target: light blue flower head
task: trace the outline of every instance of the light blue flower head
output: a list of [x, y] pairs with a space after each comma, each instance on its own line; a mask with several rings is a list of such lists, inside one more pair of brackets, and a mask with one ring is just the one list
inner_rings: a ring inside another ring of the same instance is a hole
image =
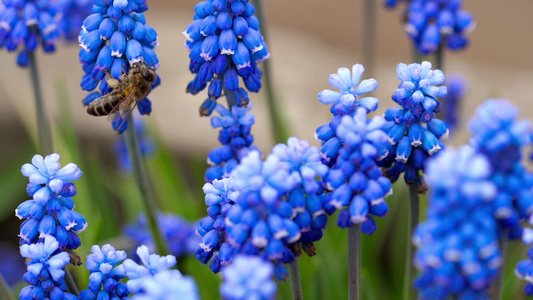
[[154, 275], [139, 282], [139, 286], [141, 291], [134, 295], [131, 299], [136, 300], [171, 300], [175, 299], [194, 300], [198, 300], [199, 299], [198, 289], [193, 279], [188, 276], [184, 276], [177, 270], [164, 270], [158, 272]]
[[223, 269], [223, 282], [220, 288], [220, 293], [223, 299], [232, 300], [259, 299], [266, 300], [275, 299], [277, 287], [273, 279], [274, 268], [272, 263], [255, 256], [239, 255], [235, 257], [230, 265]]

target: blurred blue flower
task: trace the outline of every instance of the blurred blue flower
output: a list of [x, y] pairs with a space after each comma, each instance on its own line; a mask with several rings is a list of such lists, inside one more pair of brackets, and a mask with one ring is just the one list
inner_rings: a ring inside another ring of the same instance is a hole
[[70, 257], [67, 252], [63, 252], [58, 249], [59, 245], [58, 241], [52, 236], [47, 236], [43, 242], [32, 244], [25, 244], [20, 247], [20, 254], [27, 259], [28, 272], [24, 274], [23, 278], [30, 285], [23, 288], [19, 295], [19, 299], [25, 300], [40, 299], [64, 299], [68, 300], [79, 299], [75, 296], [66, 292], [66, 287], [64, 277], [65, 273], [63, 269], [70, 261]]
[[444, 121], [448, 127], [450, 133], [454, 133], [455, 130], [460, 120], [460, 116], [462, 104], [466, 88], [466, 80], [462, 77], [457, 76], [451, 78], [444, 84], [448, 87], [448, 91], [446, 97], [444, 97], [443, 113], [443, 117]]
[[[186, 48], [189, 52], [190, 63], [189, 68], [196, 77], [187, 85], [187, 92], [194, 95], [205, 89], [209, 83], [208, 98], [200, 108], [200, 115], [209, 116], [213, 110], [205, 107], [212, 107], [224, 90], [231, 106], [246, 106], [248, 102], [247, 91], [258, 92], [261, 87], [261, 72], [257, 65], [270, 57], [267, 46], [259, 29], [259, 20], [254, 16], [255, 8], [248, 0], [203, 1], [197, 4], [195, 8], [194, 20], [183, 33], [187, 39]], [[239, 87], [239, 77], [243, 80], [246, 89]]]
[[[84, 105], [87, 105], [96, 99], [112, 91], [105, 78], [107, 71], [113, 78], [120, 79], [123, 72], [128, 73], [130, 68], [136, 64], [142, 62], [154, 69], [159, 68], [159, 60], [154, 50], [158, 44], [157, 33], [151, 26], [147, 25], [143, 12], [149, 9], [145, 0], [114, 0], [110, 1], [96, 0], [92, 13], [84, 20], [79, 36], [79, 41], [82, 48], [79, 53], [79, 59], [85, 74], [81, 81], [81, 89], [91, 92], [83, 100]], [[146, 97], [139, 100], [137, 107], [141, 115], [150, 114], [151, 110], [151, 101]], [[119, 120], [112, 123], [115, 131], [123, 132], [127, 127], [127, 120]], [[160, 80], [157, 74], [157, 79], [152, 88], [159, 85]], [[98, 91], [91, 91], [98, 87]]]
[[58, 22], [58, 26], [67, 41], [71, 42], [78, 41], [79, 32], [85, 18], [92, 13], [93, 6], [94, 4], [94, 0], [55, 0], [60, 9], [61, 13], [61, 18]]
[[407, 11], [407, 19], [406, 30], [408, 34], [412, 39], [417, 49], [423, 54], [429, 54], [435, 52], [440, 47], [447, 47], [452, 50], [458, 50], [468, 46], [468, 40], [466, 35], [475, 28], [475, 22], [471, 14], [462, 9], [462, 0], [413, 0], [408, 4]]
[[40, 155], [35, 155], [32, 160], [32, 164], [26, 164], [22, 166], [22, 174], [30, 179], [27, 188], [27, 194], [34, 199], [25, 201], [16, 208], [15, 215], [21, 219], [27, 219], [21, 224], [20, 235], [20, 244], [35, 244], [38, 240], [52, 235], [57, 239], [60, 249], [77, 249], [81, 243], [77, 234], [85, 229], [87, 224], [83, 216], [73, 210], [74, 204], [71, 197], [76, 196], [76, 188], [70, 181], [78, 180], [83, 174], [76, 164], [70, 163], [62, 168], [59, 162], [60, 154], [51, 154], [44, 158]]
[[411, 184], [416, 182], [421, 192], [425, 189], [419, 173], [423, 168], [426, 158], [438, 152], [445, 145], [440, 141], [448, 138], [448, 130], [446, 124], [441, 120], [434, 118], [434, 113], [440, 112], [441, 104], [436, 98], [446, 96], [447, 92], [446, 86], [438, 86], [444, 83], [445, 77], [441, 70], [433, 70], [430, 62], [425, 61], [420, 64], [415, 63], [408, 65], [401, 63], [397, 66], [397, 76], [401, 82], [391, 98], [402, 107], [400, 108], [392, 107], [385, 112], [385, 119], [387, 123], [383, 129], [388, 135], [389, 145], [388, 150], [379, 159], [378, 165], [384, 168], [384, 174], [394, 183], [403, 172], [405, 182]]
[[13, 286], [18, 283], [21, 279], [26, 270], [24, 259], [20, 255], [19, 248], [12, 244], [5, 241], [0, 241], [0, 257], [2, 257], [2, 264], [0, 264], [0, 273], [4, 278], [9, 286]]
[[231, 264], [222, 271], [223, 281], [220, 287], [220, 293], [223, 299], [232, 300], [259, 299], [264, 300], [275, 299], [277, 287], [273, 279], [274, 269], [272, 263], [264, 260], [258, 257], [252, 256], [238, 255], [233, 260]]
[[177, 270], [163, 270], [150, 277], [146, 278], [138, 283], [139, 284], [141, 291], [133, 296], [131, 299], [136, 300], [171, 300], [175, 299], [194, 300], [198, 300], [199, 299], [198, 289], [192, 277], [184, 276]]
[[[148, 133], [147, 127], [145, 123], [141, 117], [137, 114], [133, 114], [134, 125], [136, 133], [138, 138], [141, 155], [146, 158], [153, 154], [155, 149], [155, 144], [152, 138]], [[119, 169], [124, 172], [128, 172], [131, 171], [131, 162], [129, 156], [125, 139], [124, 135], [118, 135], [113, 146], [113, 150], [117, 156]]]
[[446, 299], [450, 297], [457, 297], [461, 299], [488, 299], [488, 291], [499, 270], [502, 258], [498, 243], [499, 229], [496, 220], [492, 215], [492, 205], [498, 194], [497, 186], [490, 180], [493, 171], [487, 158], [468, 145], [456, 152], [452, 149], [447, 149], [433, 159], [428, 161], [426, 171], [427, 180], [431, 188], [427, 213], [427, 220], [418, 226], [413, 236], [413, 241], [418, 248], [414, 263], [421, 272], [414, 285], [420, 290], [422, 299]]
[[383, 1], [386, 7], [389, 8], [395, 8], [399, 1], [400, 2], [404, 0], [385, 0]]
[[524, 288], [524, 292], [528, 295], [533, 295], [533, 248], [530, 248], [528, 252], [528, 259], [520, 261], [517, 265], [515, 269], [515, 275], [520, 279], [526, 281]]
[[91, 247], [91, 254], [87, 255], [86, 267], [90, 272], [88, 289], [80, 292], [80, 300], [113, 299], [126, 299], [129, 293], [126, 284], [118, 282], [126, 276], [126, 272], [123, 266], [118, 264], [127, 258], [126, 251], [117, 251], [113, 246], [106, 244], [100, 248], [97, 244]]

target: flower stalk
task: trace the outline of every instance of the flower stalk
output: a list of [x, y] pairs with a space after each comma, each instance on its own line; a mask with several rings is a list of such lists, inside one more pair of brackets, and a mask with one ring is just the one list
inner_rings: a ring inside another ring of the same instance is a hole
[[34, 50], [29, 52], [30, 75], [35, 98], [36, 113], [37, 119], [37, 128], [39, 140], [39, 147], [42, 153], [47, 154], [53, 153], [53, 142], [52, 138], [50, 121], [46, 112], [42, 94], [41, 84], [40, 81], [37, 63]]
[[302, 289], [300, 273], [299, 264], [298, 258], [295, 258], [294, 261], [288, 264], [288, 270], [290, 281], [291, 286], [292, 298], [294, 300], [303, 300], [303, 293]]
[[404, 280], [403, 299], [416, 299], [414, 295], [414, 291], [412, 287], [413, 278], [415, 274], [415, 269], [413, 265], [413, 258], [415, 253], [414, 248], [412, 241], [412, 235], [419, 222], [419, 213], [420, 207], [419, 194], [417, 190], [416, 184], [408, 184], [409, 192], [409, 217], [408, 238], [406, 250], [405, 264], [404, 269]]
[[68, 291], [73, 294], [77, 296], [79, 296], [79, 290], [68, 268], [68, 266], [65, 266], [63, 269], [65, 272], [64, 278]]
[[2, 274], [0, 272], [0, 298], [8, 300], [14, 300], [16, 299], [11, 290], [8, 284]]
[[361, 235], [360, 224], [354, 224], [348, 228], [348, 297], [349, 300], [356, 300], [360, 299], [360, 285], [361, 263]]

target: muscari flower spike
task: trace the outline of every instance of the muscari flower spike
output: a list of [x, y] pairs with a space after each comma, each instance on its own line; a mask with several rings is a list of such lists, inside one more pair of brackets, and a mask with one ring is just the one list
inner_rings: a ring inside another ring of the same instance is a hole
[[457, 50], [465, 48], [468, 44], [467, 34], [475, 28], [475, 21], [470, 13], [462, 9], [462, 0], [414, 0], [409, 2], [406, 13], [407, 17], [406, 31], [413, 41], [417, 49], [423, 54], [430, 54], [445, 46], [452, 50]]
[[[198, 237], [195, 234], [196, 224], [192, 224], [177, 215], [169, 213], [158, 213], [158, 223], [163, 236], [165, 237], [171, 254], [177, 257], [195, 252], [200, 242]], [[154, 251], [155, 247], [151, 233], [148, 228], [146, 217], [143, 215], [139, 215], [136, 222], [132, 224], [128, 224], [124, 227], [123, 231], [125, 235], [133, 240], [136, 246], [145, 245], [147, 246], [149, 250]]]
[[476, 110], [476, 114], [470, 122], [470, 128], [473, 133], [469, 143], [480, 152], [486, 155], [492, 166], [493, 170], [492, 180], [498, 188], [498, 196], [494, 203], [494, 217], [499, 220], [501, 226], [507, 230], [507, 238], [514, 239], [522, 237], [522, 228], [519, 223], [529, 218], [533, 215], [533, 176], [520, 161], [521, 157], [521, 151], [530, 144], [531, 124], [526, 120], [517, 121], [518, 109], [506, 100], [492, 99], [486, 102]]
[[198, 289], [192, 277], [184, 276], [177, 270], [163, 270], [150, 277], [146, 278], [139, 282], [140, 291], [130, 299], [137, 300], [170, 300], [175, 299], [198, 300], [199, 299]]
[[125, 277], [126, 273], [124, 267], [119, 264], [127, 258], [126, 251], [118, 251], [112, 246], [107, 244], [101, 247], [95, 244], [91, 248], [91, 254], [87, 255], [86, 266], [90, 272], [88, 289], [80, 292], [80, 300], [113, 299], [117, 300], [122, 299], [126, 299], [129, 293], [126, 284], [119, 281]]
[[354, 224], [361, 224], [361, 232], [371, 234], [378, 228], [372, 216], [383, 217], [388, 211], [388, 204], [383, 200], [393, 192], [390, 180], [382, 176], [382, 173], [375, 160], [387, 149], [387, 134], [381, 130], [386, 121], [381, 117], [367, 118], [367, 111], [363, 108], [358, 108], [354, 116], [344, 116], [337, 128], [336, 133], [342, 145], [336, 163], [330, 171], [324, 181], [332, 192], [328, 194], [329, 205], [342, 210], [339, 215], [338, 224], [341, 228], [347, 228]]
[[489, 299], [488, 291], [498, 273], [502, 258], [498, 242], [500, 233], [498, 223], [492, 215], [493, 204], [498, 194], [497, 186], [490, 180], [493, 171], [487, 158], [468, 145], [458, 151], [447, 149], [428, 162], [426, 170], [427, 181], [431, 187], [426, 221], [420, 224], [415, 231], [413, 241], [418, 248], [414, 263], [421, 272], [414, 285], [420, 290], [422, 299], [447, 299], [451, 297], [461, 299]]
[[68, 164], [62, 168], [59, 162], [60, 154], [51, 154], [44, 158], [40, 155], [35, 155], [32, 160], [32, 164], [26, 164], [22, 166], [22, 174], [30, 179], [27, 188], [27, 194], [34, 199], [25, 201], [16, 208], [15, 215], [21, 219], [25, 219], [21, 226], [20, 235], [20, 244], [36, 244], [38, 240], [52, 235], [57, 239], [60, 249], [75, 249], [79, 247], [80, 241], [77, 234], [86, 229], [87, 224], [83, 216], [73, 210], [74, 204], [72, 198], [76, 193], [76, 188], [70, 181], [78, 180], [82, 174], [81, 170], [73, 163]]
[[379, 102], [378, 98], [366, 96], [362, 97], [364, 94], [372, 92], [376, 90], [378, 83], [375, 79], [366, 79], [361, 81], [362, 74], [364, 73], [364, 68], [361, 64], [357, 64], [352, 67], [352, 72], [347, 68], [339, 68], [336, 74], [331, 74], [328, 79], [331, 86], [340, 90], [336, 91], [325, 89], [317, 95], [320, 102], [327, 105], [332, 104], [330, 110], [333, 115], [331, 122], [323, 125], [316, 129], [315, 137], [322, 142], [322, 147], [323, 159], [330, 167], [334, 165], [337, 157], [340, 146], [340, 141], [336, 134], [336, 129], [342, 117], [346, 115], [353, 116], [358, 107], [364, 107], [368, 112], [377, 110]]
[[65, 273], [63, 269], [70, 261], [69, 253], [60, 251], [58, 241], [52, 236], [47, 236], [43, 241], [33, 244], [25, 244], [20, 247], [20, 254], [27, 259], [27, 263], [28, 271], [24, 274], [23, 278], [30, 285], [23, 288], [19, 295], [19, 299], [24, 300], [47, 299], [54, 299], [77, 300], [76, 296], [66, 292], [66, 285], [64, 281], [64, 277]]
[[441, 103], [437, 98], [447, 96], [447, 87], [438, 85], [443, 84], [445, 77], [441, 70], [433, 70], [430, 62], [425, 61], [420, 64], [415, 63], [408, 65], [401, 63], [397, 66], [397, 77], [402, 81], [391, 98], [402, 107], [400, 108], [390, 108], [385, 113], [385, 120], [389, 122], [383, 128], [388, 135], [389, 144], [388, 151], [378, 159], [378, 163], [384, 170], [385, 175], [394, 183], [403, 172], [405, 181], [409, 184], [417, 184], [420, 192], [424, 192], [426, 188], [421, 179], [419, 172], [423, 170], [426, 159], [445, 147], [441, 140], [448, 138], [448, 130], [446, 124], [441, 120], [434, 118], [434, 114], [440, 111]]
[[230, 111], [220, 104], [216, 104], [215, 109], [221, 115], [211, 117], [211, 124], [213, 128], [221, 128], [218, 139], [223, 146], [212, 149], [209, 154], [207, 162], [211, 165], [206, 172], [205, 177], [205, 182], [211, 182], [216, 179], [221, 179], [224, 177], [228, 177], [232, 170], [249, 151], [258, 149], [253, 144], [254, 138], [251, 132], [251, 128], [255, 121], [255, 115], [249, 112], [253, 107], [250, 102], [247, 107], [232, 106]]
[[[246, 106], [249, 101], [247, 91], [258, 92], [261, 87], [261, 72], [257, 65], [270, 57], [267, 46], [259, 29], [259, 20], [254, 16], [255, 8], [248, 0], [209, 0], [198, 3], [195, 8], [194, 20], [183, 33], [186, 38], [186, 49], [190, 52], [189, 57], [191, 59], [189, 69], [196, 77], [187, 85], [187, 92], [194, 95], [205, 89], [209, 83], [208, 97], [200, 107], [200, 115], [209, 116], [212, 112], [217, 100], [224, 90], [230, 106]], [[246, 89], [239, 87], [239, 76], [243, 81]]]
[[93, 5], [95, 0], [58, 0], [56, 1], [60, 9], [61, 13], [61, 18], [58, 22], [58, 26], [67, 41], [71, 42], [78, 41], [79, 32], [85, 18], [92, 13]]
[[222, 275], [223, 277], [223, 282], [220, 287], [220, 293], [223, 299], [232, 300], [259, 299], [271, 300], [276, 298], [277, 286], [273, 279], [274, 268], [271, 262], [262, 259], [254, 256], [239, 255], [235, 257], [230, 265], [223, 269]]
[[[84, 75], [81, 82], [82, 89], [91, 92], [83, 99], [83, 104], [87, 105], [96, 99], [112, 91], [105, 78], [107, 72], [114, 78], [118, 79], [137, 63], [145, 63], [150, 67], [156, 70], [159, 66], [159, 61], [154, 50], [158, 44], [157, 33], [151, 26], [147, 25], [143, 12], [149, 9], [145, 0], [95, 0], [92, 12], [83, 22], [79, 37], [79, 41], [82, 48], [79, 53], [79, 59], [83, 66]], [[148, 115], [151, 111], [151, 101], [146, 97], [138, 102], [137, 107], [141, 115]], [[127, 120], [120, 119], [113, 122], [113, 130], [122, 132], [128, 127]], [[152, 88], [160, 84], [160, 79], [157, 74], [157, 79]]]

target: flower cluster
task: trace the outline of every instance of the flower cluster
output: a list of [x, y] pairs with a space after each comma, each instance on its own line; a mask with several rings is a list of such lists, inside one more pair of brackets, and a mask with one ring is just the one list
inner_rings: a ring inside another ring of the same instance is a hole
[[55, 51], [55, 45], [60, 36], [60, 31], [56, 20], [61, 17], [61, 11], [59, 5], [53, 1], [44, 1], [26, 0], [16, 1], [11, 0], [0, 3], [0, 48], [4, 47], [11, 52], [21, 48], [17, 58], [17, 64], [23, 67], [28, 65], [29, 61], [29, 53], [35, 51], [39, 42], [45, 52], [51, 52]]
[[447, 92], [446, 86], [437, 86], [444, 82], [445, 76], [441, 70], [433, 70], [430, 62], [425, 61], [421, 64], [416, 63], [408, 65], [401, 63], [397, 66], [397, 77], [402, 81], [391, 98], [402, 107], [400, 108], [391, 108], [386, 111], [385, 116], [387, 123], [383, 128], [388, 135], [389, 143], [388, 152], [379, 159], [379, 165], [385, 169], [384, 174], [394, 183], [403, 172], [406, 183], [416, 183], [423, 191], [423, 187], [419, 173], [423, 169], [426, 158], [436, 153], [445, 146], [440, 140], [448, 137], [448, 130], [445, 123], [438, 119], [434, 118], [434, 113], [440, 112], [441, 104], [436, 98], [446, 96]]
[[[248, 100], [247, 90], [253, 92], [259, 91], [261, 84], [260, 80], [262, 73], [256, 65], [268, 59], [270, 55], [259, 28], [259, 20], [254, 16], [255, 8], [248, 0], [219, 0], [215, 1], [204, 1], [196, 4], [194, 20], [183, 33], [187, 39], [186, 47], [189, 52], [190, 64], [189, 69], [196, 77], [187, 85], [187, 92], [195, 95], [204, 89], [209, 83], [208, 92], [208, 99], [200, 106], [200, 115], [209, 116], [216, 104], [215, 100], [219, 98], [224, 90], [230, 106], [247, 106]], [[239, 76], [243, 79], [246, 89], [239, 87]]]
[[444, 98], [443, 113], [443, 118], [450, 132], [453, 133], [459, 122], [460, 115], [462, 103], [466, 88], [466, 83], [464, 79], [460, 77], [451, 77], [446, 83], [448, 90], [446, 97]]
[[490, 181], [492, 172], [490, 163], [484, 155], [477, 152], [471, 146], [464, 146], [459, 151], [447, 150], [428, 162], [426, 172], [428, 182], [431, 187], [426, 221], [419, 225], [415, 231], [413, 241], [419, 248], [415, 257], [415, 265], [422, 273], [416, 280], [415, 285], [421, 292], [422, 299], [446, 299], [451, 296], [463, 299], [488, 299], [487, 293], [492, 281], [497, 275], [502, 259], [498, 243], [499, 231], [497, 221], [492, 215], [492, 205], [498, 193], [497, 185]]
[[450, 50], [458, 50], [467, 46], [468, 42], [466, 34], [475, 28], [475, 23], [471, 14], [462, 9], [462, 0], [414, 0], [409, 2], [407, 10], [407, 19], [406, 30], [408, 34], [413, 40], [418, 50], [423, 54], [429, 54], [434, 52], [445, 43]]
[[35, 155], [32, 160], [32, 164], [25, 164], [22, 168], [22, 174], [30, 179], [27, 188], [27, 193], [32, 199], [24, 202], [18, 206], [15, 213], [21, 219], [26, 219], [21, 226], [20, 233], [20, 244], [36, 244], [40, 239], [53, 235], [59, 244], [59, 249], [75, 249], [79, 247], [80, 241], [77, 234], [85, 229], [87, 224], [83, 216], [73, 210], [74, 204], [72, 198], [76, 193], [75, 185], [69, 181], [78, 180], [82, 174], [77, 165], [71, 163], [62, 168], [59, 162], [60, 154], [51, 154], [44, 158], [40, 155]]
[[[188, 222], [177, 215], [168, 213], [158, 213], [158, 223], [163, 236], [165, 237], [171, 254], [177, 257], [187, 254], [193, 253], [197, 248], [199, 243], [199, 239], [195, 234], [196, 225]], [[139, 215], [137, 222], [132, 224], [129, 224], [124, 227], [124, 233], [130, 238], [134, 240], [136, 246], [145, 245], [153, 252], [155, 248], [151, 233], [148, 228], [146, 217], [143, 215]]]
[[376, 223], [370, 215], [381, 217], [388, 213], [388, 207], [384, 199], [393, 191], [390, 180], [382, 176], [382, 172], [376, 163], [376, 160], [387, 146], [387, 134], [381, 130], [386, 121], [381, 117], [367, 118], [367, 111], [363, 108], [358, 108], [354, 116], [344, 116], [336, 130], [336, 134], [342, 146], [339, 148], [337, 161], [325, 179], [328, 189], [333, 190], [328, 196], [329, 204], [338, 209], [344, 209], [339, 213], [338, 225], [343, 228], [349, 227], [353, 224], [362, 224], [361, 231], [367, 234], [372, 234], [376, 229]]
[[316, 131], [316, 138], [322, 141], [322, 152], [324, 160], [331, 168], [335, 163], [341, 143], [339, 139], [336, 135], [336, 129], [340, 122], [342, 117], [346, 115], [353, 116], [358, 107], [362, 107], [369, 111], [375, 111], [380, 101], [374, 97], [361, 97], [365, 94], [375, 91], [378, 85], [376, 79], [368, 79], [361, 81], [362, 74], [364, 73], [364, 66], [357, 64], [352, 67], [352, 71], [343, 67], [338, 69], [337, 73], [329, 75], [329, 82], [332, 87], [339, 89], [340, 91], [324, 90], [317, 95], [320, 102], [327, 105], [332, 103], [331, 110], [333, 117], [330, 123], [320, 126]]
[[253, 113], [248, 113], [253, 107], [251, 103], [246, 107], [241, 107], [235, 106], [231, 107], [231, 111], [227, 109], [221, 104], [216, 104], [215, 108], [221, 117], [215, 116], [211, 117], [211, 124], [213, 128], [221, 128], [218, 139], [222, 146], [211, 150], [208, 156], [208, 163], [212, 166], [206, 171], [205, 178], [206, 182], [211, 182], [216, 179], [220, 179], [229, 176], [232, 170], [249, 151], [257, 147], [252, 146], [254, 139], [251, 133], [251, 128], [255, 121], [255, 117]]
[[19, 299], [23, 300], [44, 299], [55, 299], [76, 300], [79, 298], [74, 295], [66, 292], [66, 285], [64, 280], [65, 272], [62, 270], [70, 261], [69, 253], [60, 251], [58, 241], [52, 236], [48, 234], [44, 240], [38, 243], [21, 245], [20, 250], [20, 254], [27, 259], [28, 272], [24, 274], [23, 278], [30, 286], [23, 287], [19, 295]]
[[58, 22], [58, 25], [62, 33], [67, 41], [78, 41], [79, 32], [84, 20], [87, 16], [91, 14], [94, 3], [94, 0], [57, 0], [58, 5], [62, 14], [61, 18]]
[[493, 174], [491, 179], [496, 185], [498, 189], [498, 196], [494, 203], [494, 217], [500, 221], [500, 225], [507, 230], [508, 239], [514, 239], [522, 237], [522, 228], [519, 223], [529, 218], [533, 213], [533, 174], [526, 170], [524, 165], [520, 161], [522, 149], [530, 144], [531, 125], [528, 120], [517, 121], [518, 109], [505, 100], [489, 100], [477, 109], [475, 117], [469, 122], [472, 133], [470, 144], [480, 152], [486, 155], [493, 168]]
[[87, 269], [91, 272], [89, 279], [88, 289], [81, 292], [80, 295], [80, 300], [113, 299], [126, 299], [129, 293], [129, 292], [125, 283], [118, 282], [125, 277], [126, 273], [124, 267], [121, 265], [117, 265], [127, 258], [126, 251], [117, 251], [113, 246], [106, 244], [100, 248], [97, 244], [91, 247], [91, 251], [92, 253], [87, 256], [86, 265]]
[[224, 299], [233, 300], [258, 299], [270, 300], [275, 299], [277, 287], [273, 279], [274, 268], [271, 263], [260, 258], [252, 256], [238, 255], [233, 260], [231, 264], [222, 271], [223, 282], [220, 288], [221, 295]]
[[[83, 101], [84, 105], [87, 105], [96, 99], [112, 91], [107, 81], [111, 77], [119, 79], [137, 64], [147, 64], [150, 68], [157, 69], [160, 64], [154, 49], [158, 44], [157, 32], [147, 24], [143, 13], [148, 7], [145, 0], [115, 0], [109, 1], [97, 0], [93, 7], [93, 13], [85, 19], [79, 36], [80, 45], [82, 48], [79, 53], [79, 59], [83, 66], [84, 75], [81, 82], [81, 87], [87, 91], [92, 91], [99, 86], [98, 90], [87, 95]], [[138, 100], [137, 106], [141, 115], [151, 113], [151, 102], [146, 97]], [[113, 122], [113, 128], [121, 133], [127, 126], [127, 120], [120, 119]], [[159, 75], [153, 84], [152, 88], [159, 84]]]

